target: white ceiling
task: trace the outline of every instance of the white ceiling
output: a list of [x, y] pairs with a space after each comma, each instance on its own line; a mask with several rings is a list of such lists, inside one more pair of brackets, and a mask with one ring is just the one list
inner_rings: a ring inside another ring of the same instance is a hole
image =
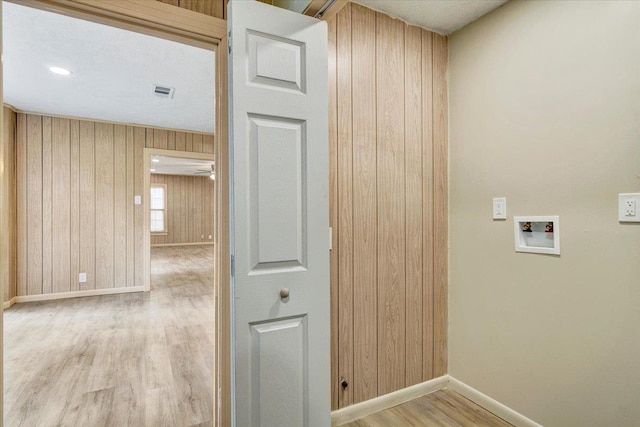
[[444, 35], [450, 34], [504, 4], [508, 0], [353, 0], [357, 3], [401, 19], [411, 24], [418, 25]]
[[[3, 2], [3, 23], [4, 102], [24, 111], [197, 131], [214, 132], [214, 52], [170, 41], [11, 3]], [[156, 97], [151, 90], [154, 83], [176, 88], [173, 99]], [[56, 75], [49, 71], [49, 66], [59, 66], [71, 70], [73, 74], [67, 77]]]
[[158, 160], [158, 162], [151, 161], [152, 174], [183, 175], [193, 175], [206, 177], [210, 176], [211, 168], [215, 161], [205, 160], [201, 160], [180, 158], [163, 156], [152, 156], [152, 159]]

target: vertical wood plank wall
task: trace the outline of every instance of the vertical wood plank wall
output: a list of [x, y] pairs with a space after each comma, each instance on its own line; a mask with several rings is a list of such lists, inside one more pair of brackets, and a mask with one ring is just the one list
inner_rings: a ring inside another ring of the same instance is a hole
[[[168, 231], [166, 235], [151, 235], [151, 245], [159, 245], [213, 242], [214, 234], [214, 182], [208, 177], [182, 176], [174, 175], [151, 174], [151, 183], [165, 184], [167, 189], [167, 201], [166, 218]], [[211, 241], [209, 235], [213, 236]]]
[[226, 4], [227, 0], [156, 0], [158, 1], [176, 6], [193, 11], [222, 19], [226, 19]]
[[[332, 345], [332, 408], [336, 409], [369, 399], [442, 375], [446, 373], [447, 219], [447, 38], [405, 23], [350, 2], [329, 23], [330, 190], [330, 214], [334, 245], [331, 255]], [[345, 389], [339, 385], [343, 379], [349, 383]]]
[[16, 208], [16, 146], [15, 142], [16, 114], [9, 108], [3, 106], [3, 127], [1, 136], [0, 157], [0, 180], [2, 180], [2, 192], [0, 202], [0, 215], [1, 225], [0, 229], [4, 231], [0, 239], [1, 248], [0, 267], [1, 279], [3, 286], [3, 301], [8, 301], [16, 295], [17, 251], [17, 231], [15, 226], [17, 213]]
[[[124, 287], [143, 286], [142, 279], [143, 228], [144, 214], [141, 205], [134, 205], [134, 195], [143, 195], [143, 149], [149, 147], [205, 153], [214, 153], [213, 136], [109, 123], [18, 113], [16, 117], [17, 229], [17, 296]], [[79, 272], [87, 272], [87, 283], [78, 283]]]

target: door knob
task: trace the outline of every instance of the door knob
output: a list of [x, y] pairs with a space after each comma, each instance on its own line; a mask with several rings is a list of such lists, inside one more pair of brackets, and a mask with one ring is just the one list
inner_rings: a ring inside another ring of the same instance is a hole
[[290, 293], [288, 289], [289, 288], [282, 288], [280, 291], [280, 295], [281, 299], [285, 299], [289, 297]]

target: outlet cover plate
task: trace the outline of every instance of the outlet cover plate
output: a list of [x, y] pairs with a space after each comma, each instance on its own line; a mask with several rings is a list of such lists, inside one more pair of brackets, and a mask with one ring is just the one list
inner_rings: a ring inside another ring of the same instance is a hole
[[503, 198], [493, 198], [493, 219], [507, 219], [506, 211], [507, 207], [506, 197], [501, 197]]
[[[640, 193], [622, 193], [618, 195], [618, 220], [621, 222], [640, 222]], [[630, 206], [634, 212], [632, 214], [628, 214]], [[631, 206], [626, 202], [632, 201]]]

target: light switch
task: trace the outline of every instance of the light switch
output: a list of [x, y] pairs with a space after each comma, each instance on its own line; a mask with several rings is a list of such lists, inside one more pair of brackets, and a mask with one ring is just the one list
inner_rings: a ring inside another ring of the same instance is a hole
[[506, 213], [506, 198], [502, 197], [503, 198], [493, 198], [493, 219], [505, 219], [507, 218]]
[[142, 202], [141, 197], [140, 195], [135, 195], [134, 198], [134, 204], [137, 205], [141, 205]]
[[79, 273], [79, 278], [78, 276], [79, 283], [86, 283], [87, 281], [87, 274], [85, 273]]
[[623, 193], [618, 195], [618, 220], [621, 222], [640, 222], [640, 193]]

